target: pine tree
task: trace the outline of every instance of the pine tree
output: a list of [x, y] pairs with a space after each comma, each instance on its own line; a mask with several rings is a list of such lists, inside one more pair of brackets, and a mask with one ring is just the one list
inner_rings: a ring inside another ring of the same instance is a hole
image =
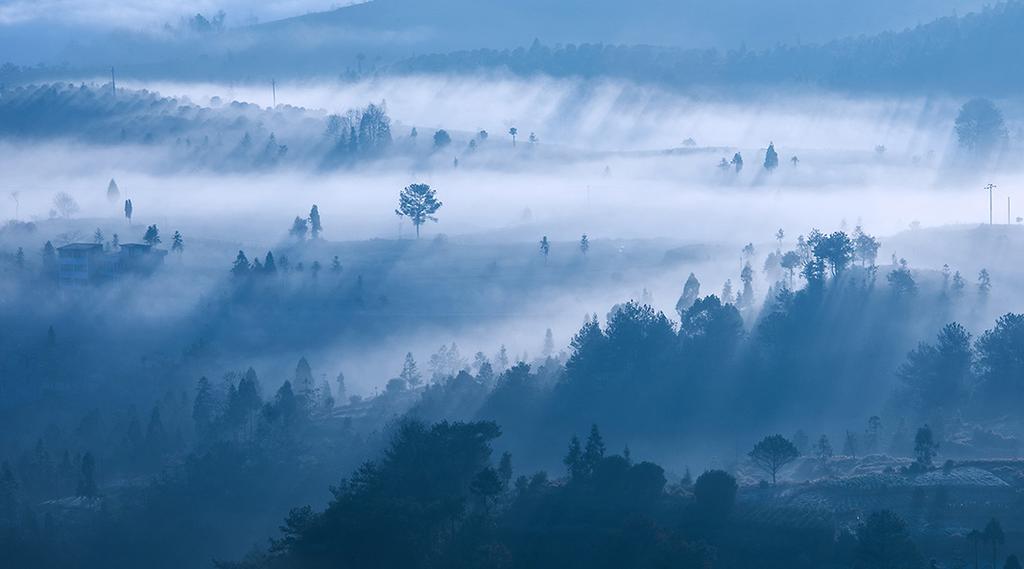
[[700, 283], [693, 272], [691, 272], [684, 284], [683, 290], [675, 308], [680, 317], [694, 304], [699, 297], [700, 293]]
[[56, 278], [58, 273], [58, 263], [56, 250], [50, 241], [47, 241], [44, 245], [42, 254], [43, 270], [43, 274], [51, 278]]
[[588, 437], [583, 457], [587, 470], [588, 474], [593, 472], [604, 457], [606, 451], [604, 442], [596, 424], [592, 426]]
[[398, 377], [407, 383], [411, 387], [416, 387], [421, 383], [422, 378], [412, 353], [408, 352], [405, 357], [402, 370]]
[[183, 252], [184, 248], [183, 237], [179, 231], [175, 230], [175, 231], [172, 237], [172, 241], [171, 250], [179, 255]]
[[991, 289], [991, 278], [987, 269], [983, 269], [979, 272], [977, 289], [979, 300], [984, 301], [988, 299]]
[[308, 232], [308, 220], [300, 217], [296, 216], [293, 222], [293, 224], [289, 232], [291, 236], [301, 241], [305, 239]]
[[583, 234], [580, 241], [579, 247], [582, 254], [585, 255], [589, 252], [590, 246], [589, 240], [587, 234]]
[[779, 158], [772, 142], [766, 151], [764, 163], [764, 167], [768, 172], [772, 171], [778, 167], [779, 162]]
[[554, 344], [552, 331], [549, 327], [545, 333], [545, 335], [542, 350], [542, 355], [544, 358], [548, 358], [552, 356], [554, 352]]
[[246, 256], [243, 251], [239, 250], [230, 272], [237, 278], [241, 278], [250, 274], [251, 266]]
[[274, 274], [277, 272], [277, 268], [274, 257], [272, 252], [268, 251], [266, 254], [265, 259], [263, 263], [263, 270], [265, 274]]
[[545, 264], [547, 263], [548, 258], [550, 251], [550, 243], [547, 236], [543, 236], [539, 244], [540, 249], [540, 253], [543, 255]]
[[309, 215], [309, 225], [311, 237], [313, 239], [319, 239], [322, 232], [321, 218], [319, 213], [318, 206], [314, 204], [311, 209]]
[[566, 455], [563, 459], [563, 462], [566, 466], [572, 480], [579, 480], [586, 476], [586, 469], [583, 457], [583, 453], [579, 439], [574, 435], [569, 444], [569, 448]]
[[107, 193], [107, 197], [110, 202], [115, 202], [119, 201], [120, 197], [120, 192], [115, 180], [112, 178], [108, 184]]
[[301, 357], [297, 364], [295, 374], [295, 378], [292, 384], [300, 394], [309, 395], [314, 389], [314, 380], [310, 365], [305, 357]]

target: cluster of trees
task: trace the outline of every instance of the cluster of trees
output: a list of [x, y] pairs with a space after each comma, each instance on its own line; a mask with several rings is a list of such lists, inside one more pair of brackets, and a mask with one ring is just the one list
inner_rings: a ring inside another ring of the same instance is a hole
[[331, 148], [325, 160], [329, 163], [356, 159], [362, 157], [376, 157], [388, 150], [392, 143], [391, 122], [386, 112], [386, 106], [382, 101], [380, 105], [370, 103], [366, 108], [359, 110], [351, 110], [343, 115], [333, 114], [328, 117], [324, 136]]
[[965, 420], [989, 418], [1003, 414], [1011, 414], [1024, 402], [1021, 398], [1024, 391], [1024, 361], [1021, 357], [1021, 348], [1024, 344], [1024, 315], [1010, 313], [1000, 317], [993, 328], [987, 330], [975, 339], [961, 324], [954, 322], [942, 326], [934, 342], [922, 342], [908, 354], [906, 360], [896, 372], [901, 382], [897, 397], [918, 420], [930, 424], [940, 438], [950, 435], [960, 429]]
[[268, 549], [237, 562], [221, 561], [218, 566], [226, 569], [292, 567], [560, 567], [580, 565], [591, 567], [745, 567], [840, 566], [924, 568], [925, 564], [904, 520], [888, 510], [871, 513], [855, 532], [836, 535], [827, 516], [813, 523], [787, 524], [781, 508], [774, 524], [758, 524], [750, 511], [737, 506], [737, 480], [722, 470], [706, 471], [694, 481], [669, 482], [662, 467], [652, 462], [634, 462], [628, 447], [620, 454], [609, 453], [599, 430], [593, 426], [584, 446], [573, 436], [564, 459], [565, 475], [554, 480], [544, 471], [517, 474], [509, 452], [495, 459], [492, 444], [502, 432], [494, 422], [442, 422], [430, 425], [408, 419], [395, 427], [388, 449], [333, 488], [333, 500], [320, 512], [308, 506], [293, 509]]
[[[253, 553], [241, 562], [219, 561], [219, 567], [317, 567], [351, 563], [366, 567], [410, 566], [501, 567], [558, 567], [581, 559], [597, 567], [704, 567], [713, 560], [716, 566], [742, 566], [756, 558], [760, 567], [786, 567], [795, 562], [880, 567], [925, 567], [905, 523], [891, 511], [874, 512], [854, 533], [833, 538], [825, 522], [807, 527], [755, 525], [742, 509], [736, 510], [737, 482], [725, 471], [706, 471], [695, 483], [667, 484], [661, 467], [649, 462], [633, 463], [628, 455], [594, 455], [593, 468], [554, 482], [543, 472], [515, 477], [508, 453], [493, 462], [489, 445], [497, 430], [491, 423], [421, 425], [407, 422], [398, 429], [385, 456], [366, 464], [335, 489], [332, 503], [321, 512], [307, 506], [293, 510], [268, 551]], [[976, 544], [991, 543], [980, 536]]]
[[[298, 107], [282, 106], [272, 109], [236, 101], [225, 104], [216, 98], [206, 106], [144, 90], [117, 89], [116, 95], [109, 86], [94, 86], [54, 83], [0, 88], [0, 136], [14, 136], [26, 139], [63, 138], [98, 144], [136, 144], [164, 149], [169, 154], [169, 166], [218, 170], [240, 170], [267, 169], [286, 164], [303, 164], [313, 167], [333, 167], [382, 156], [391, 146], [390, 120], [383, 105], [374, 104], [339, 115], [324, 117], [319, 113]], [[54, 209], [62, 216], [67, 208], [62, 206]], [[110, 195], [118, 190], [112, 185]]]

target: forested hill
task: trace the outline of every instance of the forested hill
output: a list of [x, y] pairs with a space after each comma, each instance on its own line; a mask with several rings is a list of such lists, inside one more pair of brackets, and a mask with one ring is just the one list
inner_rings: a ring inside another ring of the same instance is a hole
[[836, 40], [823, 44], [791, 44], [758, 51], [746, 50], [688, 49], [642, 45], [570, 44], [552, 47], [535, 41], [530, 48], [463, 51], [414, 57], [393, 65], [392, 72], [462, 72], [498, 71], [524, 75], [543, 74], [555, 76], [612, 77], [673, 86], [726, 86], [780, 84], [813, 84], [828, 88], [880, 91], [944, 91], [975, 94], [1002, 94], [1014, 92], [1024, 84], [1024, 74], [1020, 73], [1019, 53], [1024, 53], [1024, 2], [1011, 2], [963, 16], [942, 18], [904, 31]]
[[[1022, 50], [1018, 32], [1024, 23], [1024, 4], [1017, 0], [982, 9], [979, 2], [905, 0], [896, 4], [879, 0], [860, 2], [789, 0], [767, 3], [643, 0], [628, 3], [617, 0], [510, 0], [376, 0], [324, 12], [239, 28], [211, 26], [200, 14], [188, 21], [192, 24], [165, 34], [121, 33], [76, 42], [44, 67], [0, 67], [0, 83], [11, 84], [107, 74], [113, 65], [124, 78], [220, 81], [232, 79], [251, 81], [300, 77], [365, 78], [386, 71], [474, 71], [482, 69], [507, 69], [517, 73], [618, 77], [679, 86], [812, 82], [835, 87], [894, 89], [902, 87], [955, 89], [961, 91], [1011, 91], [1022, 81], [1015, 55]], [[966, 15], [954, 15], [954, 5], [964, 10], [979, 9]], [[545, 48], [527, 49], [535, 39]]]
[[982, 8], [987, 3], [977, 0], [902, 0], [896, 3], [885, 0], [850, 2], [843, 0], [781, 0], [765, 3], [736, 0], [634, 0], [628, 3], [620, 0], [375, 0], [271, 23], [260, 28], [278, 29], [296, 26], [360, 30], [361, 34], [384, 32], [420, 51], [447, 51], [451, 49], [515, 47], [535, 37], [550, 44], [592, 42], [663, 45], [683, 48], [735, 47], [744, 43], [754, 48], [790, 42], [821, 42], [852, 35], [902, 29], [943, 16]]

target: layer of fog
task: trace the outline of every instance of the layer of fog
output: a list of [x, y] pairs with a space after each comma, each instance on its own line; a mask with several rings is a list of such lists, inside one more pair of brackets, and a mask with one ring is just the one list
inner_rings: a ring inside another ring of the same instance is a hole
[[[836, 95], [766, 94], [753, 101], [698, 98], [622, 84], [563, 81], [412, 77], [350, 84], [279, 85], [278, 102], [338, 112], [385, 99], [397, 139], [416, 126], [425, 145], [436, 127], [451, 130], [455, 142], [427, 167], [395, 159], [335, 172], [281, 171], [248, 176], [154, 173], [163, 158], [158, 149], [139, 147], [96, 148], [64, 143], [25, 145], [7, 141], [0, 149], [4, 193], [18, 190], [19, 218], [37, 220], [41, 232], [24, 242], [4, 237], [4, 251], [20, 245], [35, 251], [44, 239], [89, 240], [93, 228], [120, 233], [123, 242], [138, 240], [146, 224], [156, 223], [166, 235], [179, 229], [191, 245], [181, 267], [167, 267], [167, 277], [183, 281], [174, 290], [183, 310], [227, 277], [227, 269], [239, 248], [258, 256], [285, 240], [292, 219], [318, 204], [329, 241], [411, 238], [411, 228], [395, 216], [398, 189], [411, 182], [431, 183], [444, 203], [437, 223], [424, 226], [424, 240], [444, 232], [452, 243], [520, 242], [522, 254], [541, 262], [535, 245], [542, 235], [553, 241], [552, 266], [574, 258], [581, 234], [622, 256], [689, 245], [707, 245], [714, 255], [685, 263], [647, 266], [625, 279], [603, 279], [601, 289], [530, 300], [529, 308], [511, 315], [497, 307], [467, 328], [410, 326], [370, 348], [337, 346], [312, 356], [314, 367], [331, 377], [343, 368], [357, 392], [367, 393], [397, 372], [404, 351], [413, 350], [422, 362], [440, 343], [457, 342], [465, 357], [480, 349], [491, 356], [503, 342], [512, 354], [538, 352], [545, 328], [551, 327], [562, 349], [586, 313], [605, 314], [612, 303], [650, 291], [656, 307], [671, 314], [687, 272], [696, 271], [707, 293], [718, 293], [727, 277], [738, 283], [741, 246], [752, 241], [763, 255], [774, 248], [774, 231], [784, 228], [786, 246], [811, 228], [852, 230], [857, 223], [883, 239], [882, 260], [905, 255], [916, 269], [937, 268], [942, 257], [927, 240], [890, 239], [905, 230], [988, 221], [988, 197], [980, 187], [990, 181], [999, 184], [998, 206], [1012, 193], [1020, 173], [1005, 168], [988, 176], [952, 175], [945, 164], [956, 151], [951, 131], [957, 100], [852, 100]], [[213, 97], [269, 104], [268, 86], [196, 84], [129, 84], [125, 87], [145, 87], [205, 104]], [[79, 202], [82, 211], [69, 221], [49, 221], [53, 195], [65, 190]], [[120, 202], [109, 203], [104, 192], [111, 177], [135, 206], [134, 225], [125, 225]], [[476, 159], [460, 150], [479, 128], [491, 132], [488, 148]], [[282, 376], [300, 354], [267, 353], [264, 364]], [[765, 145], [771, 140], [779, 151], [782, 165], [769, 176], [761, 167]], [[720, 171], [716, 164], [739, 150], [747, 162], [741, 174]], [[944, 261], [976, 272], [969, 248]], [[678, 147], [688, 137], [697, 145], [671, 154], [656, 151]], [[1007, 279], [1007, 269], [993, 271], [996, 288]], [[513, 150], [508, 127], [519, 128], [519, 145]], [[14, 217], [14, 200], [4, 199], [5, 217]], [[759, 274], [755, 287], [763, 295], [768, 285]], [[534, 147], [525, 140], [534, 131], [541, 141]], [[915, 256], [927, 257], [932, 266], [917, 265]], [[1021, 310], [1017, 299], [1001, 310]], [[459, 168], [451, 167], [453, 157], [463, 158]]]

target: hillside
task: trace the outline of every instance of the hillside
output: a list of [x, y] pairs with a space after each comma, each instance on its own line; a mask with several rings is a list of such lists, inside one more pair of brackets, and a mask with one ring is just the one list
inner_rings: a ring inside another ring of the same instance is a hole
[[1019, 31], [1024, 28], [1024, 4], [1015, 1], [961, 17], [947, 17], [903, 31], [835, 40], [824, 44], [783, 45], [763, 50], [702, 50], [634, 45], [591, 44], [552, 46], [536, 42], [528, 49], [480, 50], [418, 56], [399, 63], [392, 69], [398, 73], [503, 71], [522, 75], [541, 74], [557, 76], [612, 77], [677, 86], [722, 86], [778, 84], [813, 84], [831, 88], [881, 91], [896, 90], [913, 91], [932, 90], [988, 94], [1013, 92], [1024, 80], [1019, 74], [1006, 72], [1019, 66], [1018, 55], [1024, 47]]

